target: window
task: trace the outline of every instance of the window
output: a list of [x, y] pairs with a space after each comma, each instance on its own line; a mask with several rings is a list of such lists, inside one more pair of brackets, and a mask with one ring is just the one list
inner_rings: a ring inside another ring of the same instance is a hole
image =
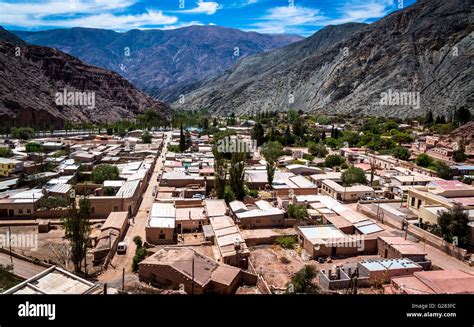
[[165, 234], [161, 233], [159, 236], [159, 239], [162, 239], [160, 240], [165, 239]]
[[31, 209], [27, 209], [27, 213], [30, 214], [31, 213]]
[[415, 199], [413, 196], [411, 199], [411, 206], [414, 207], [415, 205]]
[[23, 209], [19, 209], [18, 211], [20, 215], [21, 214], [23, 213]]
[[118, 211], [118, 206], [114, 206], [113, 211], [116, 211], [114, 212]]
[[420, 198], [418, 201], [417, 208], [419, 209], [422, 203], [422, 201]]

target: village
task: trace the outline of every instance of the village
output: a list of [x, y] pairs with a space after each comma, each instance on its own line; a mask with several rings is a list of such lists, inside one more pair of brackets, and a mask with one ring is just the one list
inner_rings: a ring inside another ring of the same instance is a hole
[[[163, 128], [132, 129], [120, 134], [99, 129], [46, 132], [25, 137], [18, 132], [2, 139], [0, 165], [0, 266], [2, 270], [1, 288], [4, 294], [287, 294], [474, 294], [474, 149], [472, 121], [448, 133], [439, 134], [420, 123], [368, 122], [315, 121], [308, 117], [287, 119], [283, 114], [263, 116], [219, 118], [192, 126], [187, 123]], [[387, 126], [381, 137], [362, 129], [371, 124]], [[83, 228], [83, 253], [75, 253], [72, 244], [79, 244], [77, 229]], [[378, 148], [373, 143], [386, 144], [388, 139], [394, 145]], [[370, 133], [371, 141], [361, 144]]]

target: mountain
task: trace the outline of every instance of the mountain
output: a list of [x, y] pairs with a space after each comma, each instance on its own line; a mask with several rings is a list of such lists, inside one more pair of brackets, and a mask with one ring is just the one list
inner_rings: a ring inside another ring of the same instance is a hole
[[131, 119], [148, 108], [159, 111], [163, 116], [171, 113], [169, 106], [153, 99], [135, 88], [126, 80], [116, 73], [100, 68], [84, 64], [76, 58], [51, 48], [28, 45], [20, 40], [14, 35], [0, 28], [0, 101], [0, 126], [20, 126], [59, 127], [63, 125], [64, 121], [74, 121], [109, 122], [124, 119]]
[[[242, 59], [229, 70], [204, 84], [198, 89], [186, 95], [184, 103], [174, 103], [175, 108], [194, 110], [206, 107], [213, 113], [228, 114], [232, 112], [240, 114], [253, 111], [278, 110], [283, 111], [291, 109], [313, 112], [380, 115], [405, 117], [423, 114], [430, 110], [437, 114], [451, 115], [453, 107], [463, 105], [473, 109], [472, 85], [473, 67], [473, 37], [474, 25], [470, 22], [471, 0], [420, 0], [411, 6], [391, 14], [370, 25], [352, 24], [325, 27], [310, 37], [282, 48]], [[396, 96], [412, 95], [412, 103], [380, 102], [390, 92], [392, 100]], [[419, 95], [420, 107], [415, 103]], [[401, 92], [416, 92], [410, 94]]]
[[6, 30], [1, 26], [0, 27], [0, 41], [7, 42], [17, 45], [22, 45], [26, 43], [22, 40], [22, 39], [15, 35], [11, 33]]
[[36, 32], [12, 31], [28, 43], [52, 47], [77, 57], [87, 63], [118, 72], [133, 84], [156, 98], [166, 101], [176, 100], [184, 92], [189, 92], [206, 80], [217, 75], [229, 68], [240, 58], [277, 48], [302, 39], [298, 36], [286, 35], [268, 35], [215, 26], [192, 26], [171, 30], [133, 30], [123, 33], [108, 30], [84, 28], [60, 29]]

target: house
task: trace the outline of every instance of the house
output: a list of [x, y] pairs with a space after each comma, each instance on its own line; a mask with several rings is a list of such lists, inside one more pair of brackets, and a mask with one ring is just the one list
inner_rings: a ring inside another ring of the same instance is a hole
[[320, 225], [316, 226], [300, 226], [296, 227], [298, 242], [311, 258], [341, 255], [353, 255], [364, 252], [364, 239], [351, 235], [347, 235], [332, 225]]
[[375, 192], [373, 188], [365, 185], [356, 185], [345, 187], [331, 180], [323, 180], [321, 188], [321, 194], [329, 196], [340, 201], [349, 202], [354, 202], [359, 200], [365, 197], [374, 196]]
[[173, 203], [153, 203], [152, 209], [149, 216], [148, 223], [145, 229], [146, 235], [146, 242], [153, 244], [170, 244], [176, 242], [176, 234], [175, 230], [176, 224], [176, 210]]
[[111, 260], [117, 248], [119, 241], [122, 240], [126, 233], [128, 226], [129, 221], [128, 220], [129, 216], [127, 211], [122, 211], [120, 212], [114, 212], [110, 213], [105, 222], [102, 226], [100, 230], [100, 234], [97, 240], [96, 246], [93, 251], [94, 259], [94, 263], [96, 264], [101, 262], [107, 258]]
[[202, 294], [206, 293], [229, 294], [233, 294], [239, 285], [241, 274], [241, 269], [231, 266], [219, 263], [212, 259], [190, 248], [180, 247], [164, 247], [149, 257], [139, 263], [139, 279], [161, 288], [182, 289], [189, 294]]
[[11, 288], [2, 294], [30, 295], [37, 294], [48, 295], [63, 294], [67, 295], [80, 294], [100, 294], [101, 290], [98, 285], [75, 275], [67, 271], [55, 266], [53, 266]]
[[300, 164], [290, 164], [292, 165], [287, 165], [286, 168], [292, 173], [296, 175], [302, 175], [302, 176], [322, 173], [322, 169], [316, 167], [308, 166]]
[[419, 222], [428, 222], [434, 224], [438, 223], [437, 222], [438, 213], [444, 211], [453, 209], [457, 205], [461, 206], [461, 208], [467, 210], [471, 220], [474, 220], [474, 212], [470, 211], [474, 208], [474, 187], [457, 181], [450, 181], [440, 180], [431, 182], [423, 188], [416, 188], [408, 190], [408, 197], [407, 199], [408, 209], [418, 216]]
[[23, 171], [24, 169], [24, 162], [18, 160], [0, 157], [0, 176], [8, 177], [9, 176], [13, 174], [17, 174]]
[[331, 290], [342, 289], [347, 289], [352, 285], [351, 282], [354, 277], [357, 277], [357, 287], [367, 287], [371, 285], [383, 283], [388, 281], [397, 276], [411, 275], [415, 272], [422, 270], [422, 267], [407, 258], [401, 259], [381, 259], [365, 260], [355, 263], [347, 263], [341, 266], [336, 266], [335, 269], [331, 268], [321, 270], [319, 277], [319, 283], [322, 288]]
[[214, 244], [216, 244], [219, 250], [220, 257], [223, 263], [245, 269], [247, 269], [250, 252], [245, 242], [240, 233], [238, 226], [236, 226], [231, 218], [227, 216], [214, 216], [209, 219], [214, 235]]
[[251, 205], [245, 206], [245, 210], [238, 212], [234, 212], [234, 218], [237, 223], [244, 228], [274, 227], [279, 226], [285, 226], [285, 213], [282, 209], [273, 207], [270, 203], [266, 201], [260, 200], [255, 203], [255, 205]]
[[415, 244], [410, 241], [398, 236], [382, 236], [378, 236], [377, 244], [378, 254], [383, 258], [408, 258], [422, 266], [425, 269], [429, 269], [431, 266], [431, 262], [426, 259], [426, 253], [422, 250], [418, 248]]
[[176, 225], [178, 233], [182, 233], [185, 231], [193, 232], [196, 231], [201, 230], [202, 226], [208, 223], [208, 219], [205, 208], [201, 200], [176, 200], [175, 203]]
[[371, 283], [382, 281], [383, 282], [390, 281], [393, 277], [407, 275], [411, 275], [418, 271], [422, 271], [423, 267], [408, 258], [394, 258], [388, 259], [365, 260], [358, 263], [358, 270], [361, 275], [368, 276]]
[[37, 202], [44, 196], [43, 189], [21, 189], [19, 190], [9, 191], [2, 193], [3, 197], [0, 197], [0, 217], [33, 217], [35, 210]]
[[456, 270], [444, 270], [420, 271], [413, 273], [413, 275], [394, 277], [390, 285], [385, 285], [384, 290], [385, 294], [474, 294], [474, 275], [460, 270]]
[[138, 209], [138, 208], [145, 185], [145, 181], [137, 180], [126, 181], [118, 190], [116, 194], [112, 196], [100, 195], [89, 196], [89, 198], [91, 209], [91, 217], [100, 219], [107, 218], [110, 213], [116, 211], [128, 211], [130, 215], [134, 215]]

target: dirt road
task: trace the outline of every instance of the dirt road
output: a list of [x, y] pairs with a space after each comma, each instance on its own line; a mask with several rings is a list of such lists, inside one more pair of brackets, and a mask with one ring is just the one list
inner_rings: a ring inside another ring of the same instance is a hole
[[163, 149], [157, 160], [153, 173], [150, 179], [148, 187], [144, 193], [142, 202], [136, 215], [132, 221], [126, 234], [125, 241], [127, 244], [127, 250], [125, 254], [119, 255], [115, 255], [111, 263], [106, 271], [98, 277], [99, 280], [105, 282], [113, 282], [122, 278], [122, 274], [124, 267], [126, 275], [132, 273], [131, 267], [136, 248], [136, 246], [133, 242], [133, 238], [137, 235], [141, 236], [142, 240], [145, 241], [145, 228], [148, 222], [148, 215], [154, 201], [153, 193], [155, 188], [159, 183], [157, 179], [161, 172], [163, 165], [164, 156], [166, 155], [168, 142], [170, 141], [171, 136], [171, 132], [166, 132], [164, 138], [164, 142]]

